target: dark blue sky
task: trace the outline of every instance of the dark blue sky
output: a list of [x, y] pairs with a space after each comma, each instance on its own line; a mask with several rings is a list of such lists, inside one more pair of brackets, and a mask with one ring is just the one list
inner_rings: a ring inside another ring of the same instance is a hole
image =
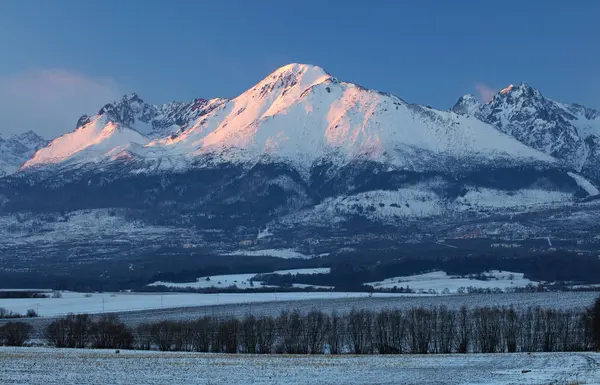
[[[61, 130], [60, 125], [71, 121], [62, 131], [72, 130], [79, 114], [94, 112], [111, 97], [134, 91], [147, 101], [155, 103], [197, 97], [235, 97], [277, 68], [291, 62], [317, 64], [341, 79], [395, 94], [411, 102], [447, 109], [463, 94], [502, 88], [511, 83], [526, 81], [554, 99], [600, 107], [600, 1], [410, 1], [257, 0], [253, 1], [81, 1], [77, 0], [41, 1], [6, 0], [0, 3], [0, 104], [10, 99], [0, 114], [10, 114], [10, 127], [0, 127], [0, 132], [22, 131], [28, 125], [47, 124], [48, 137]], [[25, 105], [28, 118], [20, 119]]]

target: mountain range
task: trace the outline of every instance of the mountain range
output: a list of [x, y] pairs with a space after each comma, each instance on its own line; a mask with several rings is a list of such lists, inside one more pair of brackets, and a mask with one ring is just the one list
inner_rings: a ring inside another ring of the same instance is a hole
[[20, 167], [33, 156], [38, 149], [45, 147], [49, 142], [32, 131], [25, 132], [27, 133], [13, 135], [5, 139], [0, 133], [0, 177], [17, 172]]
[[[600, 112], [575, 104], [564, 104], [547, 98], [527, 84], [506, 87], [485, 105], [471, 95], [462, 96], [451, 110], [444, 111], [406, 102], [399, 97], [342, 81], [316, 66], [292, 63], [277, 70], [234, 99], [215, 98], [151, 105], [134, 93], [101, 107], [97, 113], [79, 117], [75, 130], [48, 142], [32, 132], [0, 141], [0, 226], [0, 251], [18, 257], [17, 245], [44, 245], [45, 250], [81, 250], [81, 256], [100, 243], [114, 255], [132, 255], [155, 244], [191, 245], [218, 252], [233, 252], [266, 238], [278, 240], [278, 247], [333, 250], [346, 243], [358, 247], [375, 239], [398, 242], [453, 237], [476, 233], [478, 237], [494, 239], [558, 236], [564, 238], [588, 237], [592, 228], [600, 223], [600, 212], [596, 199], [600, 193]], [[306, 246], [306, 239], [321, 239], [320, 246]]]

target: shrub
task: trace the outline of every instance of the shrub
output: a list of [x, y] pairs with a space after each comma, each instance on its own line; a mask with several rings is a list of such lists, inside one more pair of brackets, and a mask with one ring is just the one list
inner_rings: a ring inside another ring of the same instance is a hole
[[64, 348], [83, 348], [87, 346], [91, 322], [90, 317], [86, 314], [76, 315], [70, 314], [65, 318], [59, 319], [54, 321], [47, 326], [45, 330], [45, 337], [49, 344], [55, 347]]
[[10, 322], [0, 327], [0, 340], [1, 344], [8, 346], [23, 346], [25, 342], [29, 339], [32, 330], [32, 326], [26, 323], [22, 322]]
[[109, 315], [101, 317], [101, 319], [91, 324], [90, 333], [91, 347], [98, 349], [132, 349], [134, 338], [133, 333], [116, 316]]

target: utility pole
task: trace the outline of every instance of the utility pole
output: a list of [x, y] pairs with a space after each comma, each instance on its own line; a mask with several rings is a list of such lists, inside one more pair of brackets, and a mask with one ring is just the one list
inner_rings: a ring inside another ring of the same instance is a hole
[[163, 295], [160, 296], [161, 302], [161, 308], [163, 308]]
[[103, 296], [102, 298], [102, 312], [104, 315], [105, 311], [105, 300]]

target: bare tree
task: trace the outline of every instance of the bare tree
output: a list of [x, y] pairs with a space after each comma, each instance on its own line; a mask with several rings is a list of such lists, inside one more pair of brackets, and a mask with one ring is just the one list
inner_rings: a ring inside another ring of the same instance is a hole
[[283, 352], [290, 354], [303, 354], [308, 353], [308, 345], [306, 339], [306, 334], [303, 319], [297, 311], [289, 312], [285, 311], [280, 314], [277, 320], [277, 328], [280, 333], [281, 345]]
[[343, 352], [344, 345], [345, 341], [345, 326], [344, 317], [340, 316], [334, 311], [330, 318], [330, 324], [329, 331], [327, 339], [327, 343], [331, 354], [339, 354]]
[[238, 349], [239, 325], [239, 321], [236, 319], [228, 319], [218, 323], [218, 329], [216, 337], [215, 346], [217, 352], [221, 352], [233, 354], [237, 353]]
[[457, 324], [456, 320], [457, 316], [455, 311], [448, 310], [448, 308], [444, 306], [440, 306], [437, 310], [437, 320], [436, 324], [437, 326], [436, 339], [437, 353], [447, 354], [451, 353], [454, 347], [457, 336]]
[[348, 314], [346, 323], [351, 351], [355, 354], [368, 354], [372, 352], [373, 344], [372, 331], [373, 319], [373, 315], [370, 311], [364, 310], [353, 310]]
[[152, 346], [152, 337], [151, 333], [152, 325], [147, 323], [138, 325], [135, 329], [134, 334], [134, 338], [136, 342], [136, 349], [145, 350], [150, 350]]
[[15, 346], [23, 346], [30, 336], [32, 330], [32, 326], [30, 324], [22, 322], [9, 322], [0, 327], [0, 345]]
[[507, 352], [512, 353], [517, 352], [518, 344], [518, 337], [520, 333], [520, 321], [516, 311], [511, 307], [503, 312], [502, 323], [502, 335], [504, 343], [504, 347]]
[[44, 332], [45, 338], [49, 345], [59, 348], [64, 348], [68, 347], [70, 339], [68, 332], [67, 323], [67, 319], [58, 319], [53, 321], [46, 327]]
[[129, 349], [133, 348], [133, 333], [115, 316], [107, 315], [102, 317], [97, 321], [92, 323], [90, 330], [90, 339], [92, 348], [101, 349], [109, 349], [113, 348], [118, 349]]
[[593, 345], [596, 350], [600, 350], [600, 297], [595, 302], [594, 306], [592, 307], [591, 314], [591, 327], [592, 341]]
[[529, 308], [522, 312], [520, 317], [520, 323], [519, 344], [521, 348], [521, 351], [528, 352], [532, 352], [537, 351], [536, 344], [536, 333], [533, 309]]
[[257, 353], [264, 354], [271, 353], [275, 340], [276, 334], [276, 325], [275, 320], [271, 317], [263, 317], [258, 319], [256, 328], [257, 330]]
[[494, 353], [499, 351], [501, 344], [501, 319], [500, 310], [496, 308], [490, 308], [486, 307], [473, 310], [472, 314], [474, 330], [474, 334], [477, 350], [477, 352], [486, 353]]
[[84, 348], [87, 346], [90, 329], [92, 322], [91, 318], [86, 314], [79, 314], [77, 315], [71, 315], [67, 316], [67, 323], [69, 339], [69, 347], [78, 348]]
[[251, 315], [249, 315], [242, 320], [241, 324], [240, 347], [241, 352], [246, 353], [255, 354], [257, 351], [258, 342], [257, 329], [257, 321], [255, 317]]
[[150, 328], [150, 334], [152, 339], [152, 343], [158, 347], [162, 351], [168, 351], [173, 349], [175, 342], [177, 330], [176, 323], [172, 321], [162, 321], [152, 325]]
[[431, 320], [432, 316], [429, 310], [422, 308], [408, 310], [407, 317], [407, 324], [409, 343], [409, 349], [412, 354], [426, 354], [429, 352], [432, 336]]
[[308, 354], [319, 354], [324, 353], [324, 346], [326, 337], [329, 332], [330, 323], [328, 315], [320, 311], [313, 310], [307, 314], [305, 324], [307, 341], [308, 343]]
[[213, 320], [208, 317], [204, 317], [199, 319], [192, 324], [192, 342], [194, 351], [201, 352], [210, 352], [215, 326]]
[[470, 315], [467, 307], [463, 305], [460, 310], [458, 314], [458, 322], [457, 345], [457, 349], [458, 353], [468, 353], [471, 339], [471, 328], [472, 330]]

